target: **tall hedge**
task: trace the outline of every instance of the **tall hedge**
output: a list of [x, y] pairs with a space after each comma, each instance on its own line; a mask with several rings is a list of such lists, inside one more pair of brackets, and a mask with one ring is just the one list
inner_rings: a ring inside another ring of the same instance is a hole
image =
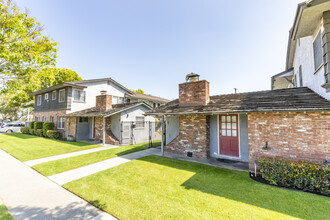
[[37, 121], [34, 123], [34, 134], [36, 134], [36, 131], [39, 129], [43, 129], [43, 122]]
[[47, 137], [45, 136], [47, 136], [47, 131], [50, 130], [54, 130], [54, 122], [44, 122], [43, 125], [43, 136]]
[[34, 127], [35, 121], [31, 121], [30, 123], [29, 121], [29, 133], [30, 135], [34, 135]]
[[319, 193], [330, 196], [330, 169], [327, 165], [320, 163], [315, 163], [304, 161], [296, 161], [284, 159], [264, 158], [259, 160], [260, 171], [263, 178], [269, 182], [270, 184], [283, 186], [302, 190], [307, 191]]

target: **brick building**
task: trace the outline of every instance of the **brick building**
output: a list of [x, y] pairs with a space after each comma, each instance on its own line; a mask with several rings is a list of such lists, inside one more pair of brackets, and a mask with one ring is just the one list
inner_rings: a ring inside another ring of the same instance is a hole
[[179, 85], [179, 98], [147, 113], [153, 115], [162, 116], [166, 122], [166, 139], [164, 149], [166, 155], [180, 157], [190, 157], [197, 160], [222, 159], [249, 162], [250, 171], [254, 172], [254, 161], [264, 157], [274, 157], [317, 162], [324, 162], [330, 159], [330, 102], [306, 87], [224, 95], [209, 96], [209, 81], [195, 79]]

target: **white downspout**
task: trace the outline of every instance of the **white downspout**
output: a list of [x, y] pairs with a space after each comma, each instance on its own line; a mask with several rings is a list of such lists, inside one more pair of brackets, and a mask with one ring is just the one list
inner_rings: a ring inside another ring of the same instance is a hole
[[164, 116], [162, 116], [161, 124], [162, 122], [161, 131], [161, 135], [162, 133], [161, 138], [161, 155], [164, 156], [164, 126], [165, 128], [164, 123], [165, 123]]

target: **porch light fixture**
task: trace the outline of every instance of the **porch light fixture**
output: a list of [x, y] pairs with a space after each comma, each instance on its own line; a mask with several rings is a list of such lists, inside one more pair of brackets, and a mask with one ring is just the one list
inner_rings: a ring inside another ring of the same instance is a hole
[[100, 92], [101, 95], [106, 95], [107, 91], [103, 90], [101, 91]]

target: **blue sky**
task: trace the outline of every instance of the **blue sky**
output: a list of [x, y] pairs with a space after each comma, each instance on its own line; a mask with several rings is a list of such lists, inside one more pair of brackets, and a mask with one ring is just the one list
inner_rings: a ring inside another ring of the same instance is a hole
[[79, 0], [15, 0], [16, 4], [22, 9], [28, 8], [31, 16], [35, 17], [45, 28], [45, 33], [59, 43], [59, 50], [57, 62], [58, 67], [73, 69], [85, 79], [111, 77], [128, 88], [133, 89], [142, 89], [147, 93], [171, 99], [178, 98], [178, 84], [184, 82], [186, 73], [194, 72], [200, 74], [201, 78], [210, 81], [210, 95], [233, 93], [236, 87], [241, 92], [264, 90], [270, 89], [270, 77], [284, 70], [287, 44], [288, 32], [292, 25], [297, 5], [303, 0], [255, 0], [251, 1], [241, 0], [234, 1], [226, 0], [168, 0], [164, 1], [156, 0], [95, 0], [91, 1]]

